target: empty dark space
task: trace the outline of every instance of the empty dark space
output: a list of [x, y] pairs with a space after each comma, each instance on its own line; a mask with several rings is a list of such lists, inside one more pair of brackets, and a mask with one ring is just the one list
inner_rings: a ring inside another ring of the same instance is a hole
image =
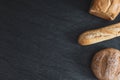
[[0, 3], [0, 58], [0, 80], [97, 80], [92, 73], [90, 67], [91, 60], [94, 54], [98, 51], [104, 48], [109, 47], [120, 49], [119, 44], [120, 46], [120, 38], [115, 38], [115, 39], [103, 42], [89, 46], [82, 46], [77, 43], [77, 39], [79, 35], [80, 34], [85, 31], [91, 29], [93, 29], [105, 26], [109, 24], [116, 23], [120, 20], [120, 16], [118, 16], [116, 20], [111, 22], [112, 21], [107, 21], [96, 17], [89, 14], [88, 11], [90, 7], [91, 0], [1, 0]]

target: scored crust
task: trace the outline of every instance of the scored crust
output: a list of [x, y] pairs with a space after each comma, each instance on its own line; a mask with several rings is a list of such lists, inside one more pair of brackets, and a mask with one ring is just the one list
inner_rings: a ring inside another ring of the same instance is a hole
[[119, 13], [120, 11], [120, 0], [93, 0], [92, 5], [90, 9], [89, 13], [102, 18], [109, 20], [114, 20]]
[[98, 52], [97, 52], [93, 58], [91, 66], [93, 72], [96, 77], [100, 80], [120, 80], [120, 51], [116, 49], [112, 48], [106, 48], [108, 49], [104, 49]]
[[78, 43], [82, 45], [89, 45], [100, 42], [114, 38], [120, 36], [120, 23], [115, 24], [111, 25], [101, 28], [92, 30], [89, 30], [81, 34], [78, 39]]

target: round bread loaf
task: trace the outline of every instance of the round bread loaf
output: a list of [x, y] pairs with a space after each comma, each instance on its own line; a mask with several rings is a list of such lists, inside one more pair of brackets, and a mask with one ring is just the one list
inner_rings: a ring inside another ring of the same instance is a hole
[[104, 49], [96, 53], [94, 57], [93, 58], [91, 67], [93, 72], [98, 79], [101, 80], [120, 80], [120, 51], [116, 49], [112, 48], [106, 48], [108, 49]]

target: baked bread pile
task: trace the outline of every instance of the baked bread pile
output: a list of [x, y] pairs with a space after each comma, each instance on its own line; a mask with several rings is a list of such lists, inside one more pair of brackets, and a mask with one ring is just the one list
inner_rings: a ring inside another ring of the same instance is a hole
[[[98, 79], [99, 80], [120, 80], [120, 51], [117, 49], [111, 48], [108, 48], [104, 49], [96, 53], [92, 60], [91, 68], [94, 74]], [[78, 43], [83, 46], [91, 45], [96, 43], [112, 39], [120, 36], [120, 23], [115, 23], [117, 24], [108, 25], [108, 26], [97, 29], [91, 30], [86, 31], [81, 34], [78, 39]], [[107, 20], [114, 20], [118, 15], [120, 11], [120, 0], [93, 0], [89, 13], [96, 16], [100, 17]]]

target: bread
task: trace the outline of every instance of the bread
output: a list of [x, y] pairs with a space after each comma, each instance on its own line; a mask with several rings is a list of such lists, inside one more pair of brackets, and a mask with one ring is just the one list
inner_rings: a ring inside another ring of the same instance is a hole
[[102, 18], [109, 20], [114, 20], [119, 13], [120, 11], [120, 0], [93, 0], [92, 5], [90, 9], [89, 13]]
[[120, 23], [116, 23], [118, 24], [115, 24], [105, 27], [97, 29], [87, 31], [81, 34], [78, 39], [78, 43], [82, 45], [89, 45], [100, 42], [114, 38], [120, 36]]
[[120, 51], [116, 49], [112, 48], [106, 48], [108, 49], [104, 49], [95, 54], [95, 56], [93, 58], [91, 66], [92, 70], [94, 74], [98, 79], [99, 80], [120, 80]]

